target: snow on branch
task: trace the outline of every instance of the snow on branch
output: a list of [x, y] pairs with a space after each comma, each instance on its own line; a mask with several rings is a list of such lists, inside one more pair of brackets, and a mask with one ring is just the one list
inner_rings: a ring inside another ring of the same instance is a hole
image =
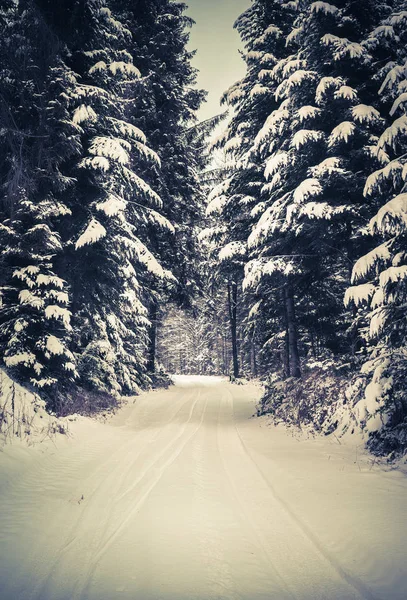
[[400, 79], [404, 79], [405, 75], [406, 64], [404, 65], [399, 65], [395, 64], [389, 71], [386, 76], [379, 90], [379, 95], [383, 94], [386, 88], [391, 88], [396, 87], [396, 85]]
[[75, 249], [77, 250], [87, 245], [93, 244], [104, 238], [107, 234], [106, 230], [101, 223], [94, 218], [92, 218], [85, 230], [81, 235], [76, 242]]
[[310, 4], [311, 13], [319, 14], [317, 13], [323, 13], [326, 15], [331, 14], [329, 15], [333, 15], [337, 13], [339, 9], [334, 5], [326, 2], [321, 1], [317, 1]]
[[389, 18], [389, 24], [393, 26], [397, 26], [401, 25], [403, 26], [407, 25], [407, 10], [403, 10], [393, 15]]
[[354, 120], [362, 124], [365, 123], [369, 124], [378, 122], [381, 119], [379, 111], [372, 106], [370, 106], [363, 104], [358, 104], [352, 108], [352, 116]]
[[358, 59], [367, 58], [368, 54], [366, 49], [360, 43], [352, 42], [346, 38], [342, 38], [332, 34], [326, 34], [321, 39], [321, 44], [328, 46], [333, 46], [334, 50], [333, 57], [332, 57], [334, 61], [339, 61], [345, 59]]
[[296, 113], [296, 115], [298, 119], [301, 124], [305, 121], [314, 119], [320, 115], [321, 115], [321, 109], [317, 107], [309, 105], [308, 105], [300, 107]]
[[370, 322], [369, 333], [369, 337], [372, 339], [376, 338], [381, 332], [384, 328], [386, 324], [388, 316], [388, 312], [381, 306], [373, 311]]
[[302, 69], [299, 69], [292, 74], [291, 74], [289, 78], [282, 82], [277, 88], [275, 94], [276, 100], [288, 97], [292, 92], [293, 88], [298, 88], [305, 84], [315, 81], [319, 74], [315, 71]]
[[325, 135], [322, 131], [305, 129], [303, 129], [296, 132], [293, 137], [291, 142], [291, 146], [298, 150], [300, 150], [304, 146], [310, 142], [315, 143], [320, 142], [325, 139]]
[[353, 304], [357, 307], [364, 304], [368, 304], [372, 298], [374, 294], [376, 289], [374, 285], [370, 283], [366, 283], [357, 286], [353, 286], [348, 288], [345, 294], [344, 301], [345, 307]]
[[357, 93], [355, 89], [351, 87], [346, 85], [342, 85], [339, 89], [335, 91], [334, 96], [335, 99], [339, 99], [341, 98], [347, 100], [355, 100], [357, 97]]
[[290, 162], [290, 157], [289, 153], [281, 151], [283, 152], [278, 152], [270, 157], [267, 161], [264, 173], [266, 180], [269, 180], [272, 175], [281, 169], [287, 166]]
[[380, 208], [376, 216], [372, 218], [369, 224], [369, 228], [373, 234], [378, 231], [384, 233], [401, 233], [406, 231], [407, 227], [407, 192], [396, 196]]
[[125, 210], [127, 206], [127, 202], [122, 198], [112, 193], [110, 193], [106, 199], [102, 202], [96, 203], [96, 209], [104, 213], [107, 217], [112, 217], [117, 215]]
[[243, 282], [243, 289], [246, 290], [255, 288], [261, 281], [265, 277], [269, 277], [275, 274], [280, 274], [287, 276], [298, 272], [298, 267], [295, 263], [295, 257], [287, 256], [275, 256], [275, 257], [255, 259], [251, 260], [245, 267], [245, 276]]
[[160, 213], [152, 209], [148, 208], [147, 210], [148, 212], [149, 220], [157, 225], [161, 228], [166, 230], [173, 234], [175, 233], [175, 229], [171, 222], [165, 217]]
[[115, 61], [108, 64], [103, 61], [99, 61], [89, 69], [89, 75], [100, 72], [109, 71], [113, 76], [119, 75], [132, 76], [138, 78], [142, 75], [139, 70], [134, 64], [122, 61]]
[[356, 130], [356, 125], [349, 121], [344, 121], [334, 128], [331, 133], [328, 140], [328, 146], [332, 148], [335, 144], [343, 142], [347, 143], [350, 137], [353, 136]]
[[338, 77], [326, 76], [321, 79], [317, 86], [316, 91], [315, 97], [317, 104], [322, 103], [328, 93], [332, 90], [334, 91], [340, 89], [345, 83], [343, 77]]
[[280, 108], [269, 115], [266, 121], [263, 126], [258, 133], [254, 141], [254, 147], [257, 148], [263, 143], [268, 141], [272, 137], [279, 133], [283, 125], [284, 121], [288, 119], [289, 115], [288, 110], [284, 110]]
[[299, 186], [294, 190], [293, 196], [294, 202], [298, 203], [302, 203], [309, 198], [317, 196], [321, 194], [323, 190], [321, 184], [317, 179], [313, 178], [309, 178], [301, 182]]
[[223, 181], [214, 187], [208, 196], [208, 203], [209, 203], [217, 197], [226, 194], [229, 190], [232, 180], [233, 179], [229, 178]]
[[309, 168], [308, 173], [313, 177], [321, 177], [325, 175], [330, 175], [333, 173], [339, 173], [343, 174], [347, 172], [341, 167], [342, 163], [342, 159], [335, 157], [329, 157], [325, 159], [319, 164]]
[[357, 260], [353, 268], [352, 275], [352, 283], [359, 281], [369, 275], [376, 266], [388, 263], [391, 259], [391, 255], [389, 249], [389, 242], [385, 242]]
[[378, 142], [378, 147], [380, 148], [389, 147], [394, 149], [399, 139], [407, 135], [407, 115], [403, 115], [397, 119], [393, 122], [391, 126], [386, 129], [380, 138]]
[[381, 169], [375, 171], [369, 175], [366, 181], [364, 189], [364, 195], [367, 197], [372, 196], [381, 190], [382, 185], [387, 181], [396, 181], [403, 177], [405, 166], [400, 160], [396, 159], [387, 164], [386, 166]]
[[379, 283], [382, 288], [386, 288], [390, 284], [397, 283], [406, 279], [407, 277], [407, 265], [403, 265], [399, 266], [392, 266], [387, 268], [387, 269], [380, 273], [379, 279]]
[[47, 352], [51, 355], [61, 355], [65, 354], [65, 347], [57, 337], [53, 335], [47, 335], [45, 344]]
[[4, 362], [8, 368], [14, 367], [22, 364], [27, 367], [31, 366], [36, 362], [36, 358], [34, 354], [30, 352], [22, 352], [17, 354], [11, 355], [6, 355], [4, 358]]
[[395, 100], [390, 111], [390, 116], [393, 116], [400, 107], [404, 110], [405, 110], [405, 104], [407, 104], [407, 92], [404, 92]]
[[157, 260], [153, 255], [147, 248], [139, 239], [135, 238], [131, 245], [133, 250], [135, 250], [138, 259], [140, 263], [144, 265], [150, 273], [160, 279], [166, 280], [170, 280], [175, 281], [175, 278], [171, 272], [163, 268]]
[[140, 177], [131, 170], [126, 167], [123, 167], [123, 173], [124, 177], [130, 185], [132, 185], [148, 200], [152, 202], [155, 206], [162, 207], [162, 200], [158, 194]]
[[71, 316], [71, 312], [67, 309], [61, 307], [57, 305], [50, 305], [45, 308], [45, 318], [50, 319], [61, 320], [64, 324], [67, 330], [71, 330], [70, 321]]
[[98, 156], [94, 156], [92, 157], [88, 157], [84, 159], [79, 163], [79, 167], [85, 168], [89, 168], [100, 171], [105, 172], [109, 171], [110, 167], [110, 163], [108, 159], [104, 157]]
[[160, 169], [161, 165], [161, 160], [157, 153], [146, 145], [138, 141], [134, 141], [133, 146], [137, 149], [138, 153], [151, 163], [156, 164]]
[[125, 140], [118, 138], [98, 136], [93, 139], [89, 148], [89, 153], [93, 155], [112, 159], [124, 165], [129, 163], [130, 158], [128, 152], [131, 152], [131, 144]]
[[223, 214], [222, 213], [224, 208], [227, 204], [229, 198], [225, 195], [221, 195], [214, 198], [213, 199], [208, 205], [206, 209], [206, 216], [210, 216]]
[[20, 304], [30, 306], [38, 310], [39, 309], [43, 308], [45, 304], [44, 299], [40, 297], [36, 294], [27, 289], [24, 289], [19, 292], [19, 300]]
[[229, 243], [220, 250], [218, 258], [220, 262], [226, 262], [232, 260], [237, 257], [241, 257], [246, 255], [246, 244], [240, 241], [234, 241]]
[[74, 124], [80, 125], [81, 123], [88, 122], [94, 123], [98, 118], [96, 113], [91, 106], [89, 106], [82, 104], [76, 108], [72, 120]]
[[144, 133], [137, 127], [126, 121], [112, 117], [107, 117], [107, 120], [112, 127], [115, 134], [119, 136], [133, 139], [140, 142], [144, 144], [146, 143], [146, 137]]

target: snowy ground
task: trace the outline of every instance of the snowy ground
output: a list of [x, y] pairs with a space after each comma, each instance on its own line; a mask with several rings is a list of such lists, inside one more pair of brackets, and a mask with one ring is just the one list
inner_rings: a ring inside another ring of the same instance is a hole
[[407, 596], [407, 480], [399, 471], [384, 471], [351, 442], [343, 443], [328, 439], [301, 439], [269, 425], [266, 418], [250, 419], [259, 390], [253, 386], [237, 386], [218, 379], [178, 378], [176, 388], [143, 394], [106, 424], [82, 418], [72, 424], [71, 437], [59, 436], [55, 444], [50, 440], [31, 448], [16, 443], [0, 452], [0, 597], [4, 600], [111, 600], [340, 600], [363, 599], [404, 600]]

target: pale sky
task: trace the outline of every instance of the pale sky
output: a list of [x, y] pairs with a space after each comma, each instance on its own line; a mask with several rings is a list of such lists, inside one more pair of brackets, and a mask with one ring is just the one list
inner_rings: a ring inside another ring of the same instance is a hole
[[191, 33], [189, 48], [198, 50], [193, 63], [199, 70], [198, 87], [206, 89], [209, 93], [207, 102], [197, 114], [201, 120], [220, 113], [226, 108], [220, 106], [219, 101], [221, 96], [233, 83], [241, 78], [245, 72], [245, 64], [238, 51], [241, 46], [239, 33], [232, 28], [236, 18], [247, 8], [251, 5], [251, 0], [185, 0], [189, 7], [186, 13], [196, 21], [196, 25], [192, 28]]

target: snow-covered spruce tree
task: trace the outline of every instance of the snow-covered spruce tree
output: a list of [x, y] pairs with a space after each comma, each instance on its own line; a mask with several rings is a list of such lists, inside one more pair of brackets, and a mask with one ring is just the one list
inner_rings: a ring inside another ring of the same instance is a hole
[[82, 385], [94, 390], [111, 393], [134, 393], [145, 380], [144, 372], [148, 327], [147, 311], [141, 300], [147, 291], [143, 287], [148, 278], [168, 281], [173, 276], [159, 264], [152, 252], [155, 233], [158, 228], [174, 229], [160, 213], [163, 201], [141, 176], [146, 161], [160, 166], [160, 158], [147, 146], [144, 133], [130, 121], [134, 100], [142, 91], [143, 81], [128, 49], [131, 39], [130, 31], [114, 16], [104, 0], [89, 0], [51, 5], [46, 1], [38, 0], [46, 17], [68, 46], [67, 60], [80, 79], [71, 97], [73, 104], [73, 117], [83, 148], [82, 158], [71, 166], [69, 173], [76, 178], [75, 194], [71, 199], [72, 217], [64, 233], [65, 250], [61, 266], [72, 289], [72, 311], [74, 315], [74, 350], [78, 357], [78, 369]]
[[76, 376], [75, 359], [69, 348], [71, 332], [69, 304], [71, 291], [55, 267], [63, 250], [59, 232], [71, 212], [62, 198], [73, 182], [61, 172], [61, 165], [77, 156], [80, 146], [76, 128], [69, 115], [69, 91], [73, 89], [75, 77], [60, 59], [61, 46], [44, 21], [34, 3], [22, 0], [1, 8], [2, 35], [0, 41], [0, 128], [1, 168], [0, 231], [0, 352], [5, 365], [24, 383], [32, 385], [46, 393], [52, 408], [56, 408], [57, 391]]
[[[368, 326], [369, 356], [362, 369], [364, 385], [360, 389], [362, 396], [356, 407], [360, 420], [366, 423], [367, 430], [373, 434], [370, 440], [371, 448], [381, 453], [404, 450], [407, 445], [407, 397], [405, 384], [407, 375], [407, 338], [406, 315], [407, 289], [407, 73], [407, 10], [396, 11], [375, 29], [367, 39], [366, 45], [375, 58], [378, 69], [374, 81], [378, 85], [382, 111], [386, 118], [386, 126], [376, 145], [376, 153], [381, 155], [384, 165], [369, 176], [364, 190], [366, 199], [379, 209], [368, 223], [367, 232], [374, 243], [369, 252], [357, 261], [353, 270], [353, 286], [347, 292], [345, 302], [368, 308], [366, 313]], [[399, 8], [407, 9], [406, 3], [402, 1]]]
[[261, 203], [255, 208], [258, 220], [248, 240], [250, 259], [246, 267], [245, 286], [266, 297], [272, 290], [284, 290], [285, 308], [283, 315], [288, 340], [287, 349], [289, 357], [285, 371], [299, 377], [300, 371], [296, 321], [307, 334], [302, 341], [302, 350], [307, 353], [321, 345], [337, 354], [349, 352], [349, 343], [343, 335], [350, 317], [342, 314], [341, 298], [350, 276], [350, 267], [362, 241], [354, 235], [369, 209], [362, 193], [366, 174], [380, 162], [374, 149], [375, 136], [380, 130], [381, 118], [369, 93], [369, 84], [372, 73], [372, 59], [367, 49], [361, 43], [369, 30], [380, 21], [382, 7], [366, 1], [361, 5], [344, 0], [334, 3], [301, 1], [296, 22], [286, 41], [291, 54], [277, 63], [268, 77], [278, 85], [275, 94], [280, 106], [270, 114], [255, 140], [251, 153], [260, 155], [265, 164]]
[[[233, 108], [234, 114], [226, 130], [216, 145], [224, 149], [229, 162], [228, 174], [210, 194], [207, 215], [216, 220], [211, 235], [216, 245], [219, 256], [219, 280], [226, 281], [233, 343], [234, 367], [234, 376], [238, 375], [236, 332], [238, 327], [236, 309], [238, 296], [240, 292], [246, 258], [247, 239], [252, 225], [255, 219], [255, 208], [259, 203], [263, 169], [262, 163], [249, 153], [255, 137], [273, 108], [277, 107], [274, 95], [273, 82], [269, 80], [269, 75], [279, 59], [287, 54], [285, 39], [293, 13], [291, 7], [282, 6], [280, 2], [267, 2], [257, 0], [240, 16], [235, 25], [245, 44], [244, 58], [246, 62], [247, 70], [245, 77], [230, 88], [223, 97], [227, 105]], [[253, 339], [254, 327], [245, 332]], [[219, 219], [223, 226], [219, 228]]]
[[202, 200], [198, 178], [200, 154], [203, 150], [194, 142], [195, 132], [191, 129], [196, 119], [195, 113], [206, 94], [194, 88], [197, 70], [190, 65], [193, 53], [187, 50], [189, 35], [188, 31], [193, 21], [184, 14], [186, 7], [184, 3], [165, 0], [137, 0], [131, 3], [126, 0], [113, 0], [111, 4], [132, 32], [132, 39], [128, 49], [145, 77], [144, 86], [136, 96], [131, 115], [133, 123], [144, 131], [150, 145], [161, 159], [161, 169], [151, 169], [151, 165], [145, 164], [142, 173], [143, 177], [159, 194], [162, 199], [162, 214], [174, 224], [174, 231], [163, 228], [150, 232], [153, 248], [161, 263], [173, 272], [177, 282], [169, 288], [152, 281], [146, 286], [149, 290], [145, 298], [153, 326], [150, 330], [148, 369], [154, 372], [155, 356], [155, 324], [160, 303], [166, 298], [186, 308], [190, 307], [193, 296], [197, 293], [196, 227], [201, 218]]

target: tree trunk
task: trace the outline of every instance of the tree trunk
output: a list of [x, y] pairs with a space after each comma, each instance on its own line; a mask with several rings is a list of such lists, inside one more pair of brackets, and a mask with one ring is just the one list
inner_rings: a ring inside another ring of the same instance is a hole
[[238, 349], [237, 348], [237, 282], [228, 282], [228, 303], [230, 323], [231, 330], [232, 344], [233, 372], [234, 379], [239, 377]]
[[252, 336], [251, 346], [252, 358], [252, 374], [255, 379], [258, 375], [257, 356], [256, 343]]
[[151, 373], [155, 372], [156, 345], [157, 329], [157, 318], [158, 308], [157, 303], [154, 299], [150, 305], [149, 314], [149, 318], [151, 325], [149, 331], [149, 345], [148, 350], [147, 371]]
[[290, 371], [292, 376], [297, 378], [301, 377], [300, 361], [298, 347], [298, 338], [295, 317], [294, 294], [292, 285], [290, 284], [285, 287], [285, 301], [287, 321], [288, 331], [288, 340], [290, 363]]
[[285, 329], [284, 348], [283, 346], [282, 355], [283, 377], [285, 379], [291, 376], [290, 368], [290, 357], [289, 338], [289, 334], [288, 315], [287, 310], [286, 291], [284, 288], [283, 295], [284, 321]]

